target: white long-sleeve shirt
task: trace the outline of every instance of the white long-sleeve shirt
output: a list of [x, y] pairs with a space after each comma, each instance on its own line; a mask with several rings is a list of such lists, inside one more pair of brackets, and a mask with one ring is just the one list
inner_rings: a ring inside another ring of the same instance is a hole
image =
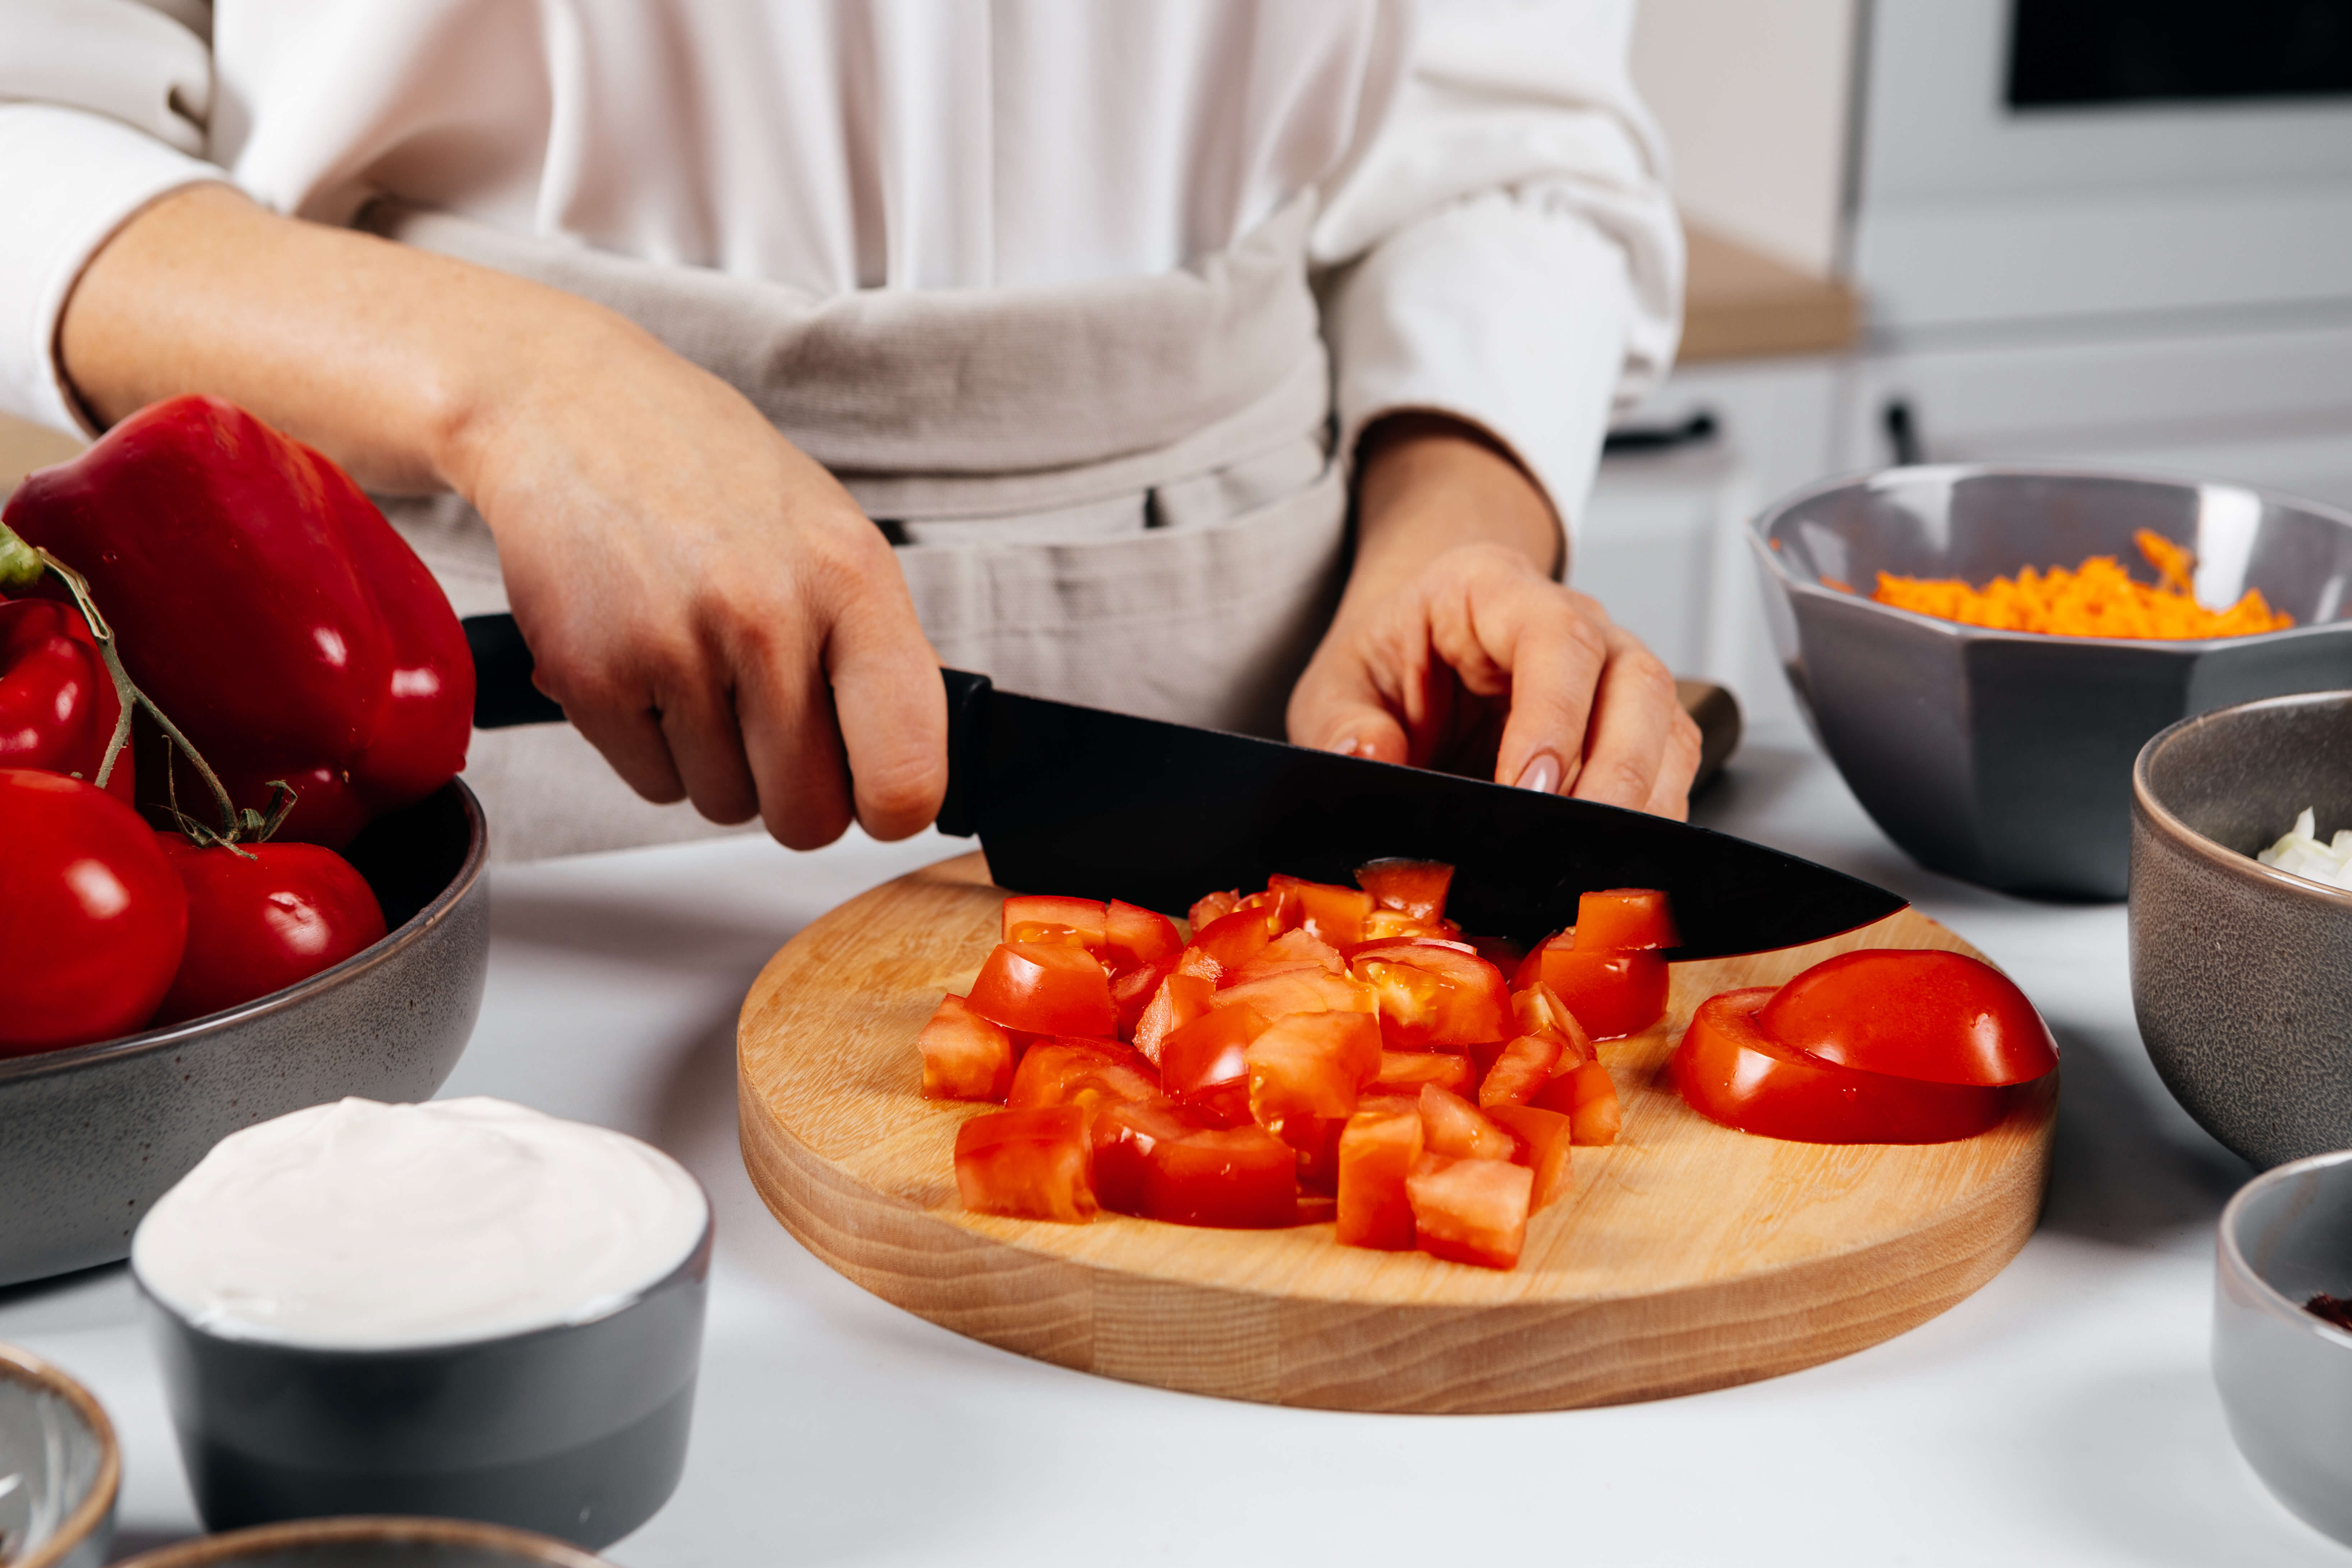
[[87, 260], [144, 204], [189, 183], [226, 178], [276, 211], [341, 225], [381, 195], [638, 258], [768, 279], [815, 292], [1047, 284], [1163, 272], [1213, 255], [1303, 189], [1319, 196], [1312, 243], [1343, 441], [1385, 411], [1433, 408], [1485, 426], [1520, 456], [1567, 519], [1580, 514], [1610, 409], [1664, 374], [1678, 335], [1682, 248], [1663, 179], [1663, 149], [1626, 77], [1630, 0], [11, 0], [0, 9], [0, 409], [70, 430], [80, 423], [54, 353], [59, 312]]

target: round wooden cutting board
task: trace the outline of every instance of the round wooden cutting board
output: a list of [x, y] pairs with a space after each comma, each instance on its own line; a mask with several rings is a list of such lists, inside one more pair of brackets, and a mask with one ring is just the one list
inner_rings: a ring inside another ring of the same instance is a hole
[[1620, 1142], [1573, 1152], [1574, 1191], [1532, 1219], [1520, 1265], [1509, 1272], [1337, 1246], [1328, 1222], [1274, 1232], [1209, 1231], [1108, 1215], [1079, 1226], [964, 1214], [958, 1199], [951, 1150], [960, 1121], [993, 1108], [921, 1100], [917, 1035], [946, 991], [964, 992], [998, 935], [1000, 893], [975, 853], [900, 879], [834, 910], [783, 947], [753, 984], [738, 1026], [741, 1148], [752, 1181], [782, 1224], [817, 1256], [866, 1289], [935, 1322], [1004, 1348], [1072, 1368], [1192, 1392], [1298, 1405], [1419, 1413], [1551, 1409], [1663, 1397], [1770, 1376], [1854, 1352], [1922, 1322], [1979, 1288], [2021, 1247], [2036, 1221], [2048, 1168], [2057, 1075], [2021, 1096], [2007, 1122], [1970, 1141], [1927, 1146], [1820, 1146], [1749, 1136], [1712, 1124], [1685, 1107], [1662, 1069], [1693, 1009], [1716, 991], [1782, 981], [1830, 954], [1868, 945], [1973, 950], [1915, 911], [1802, 949], [1675, 965], [1669, 1019], [1643, 1035], [1600, 1047], [1624, 1104]]

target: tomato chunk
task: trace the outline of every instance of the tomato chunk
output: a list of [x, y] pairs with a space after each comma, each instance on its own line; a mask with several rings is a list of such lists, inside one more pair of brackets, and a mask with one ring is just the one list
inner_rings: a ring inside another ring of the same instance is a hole
[[985, 962], [967, 1000], [971, 1010], [1010, 1029], [1049, 1035], [1109, 1036], [1117, 1026], [1117, 1010], [1110, 994], [1108, 978], [1100, 963], [1082, 947], [1044, 943], [1000, 943]]
[[1538, 1213], [1571, 1189], [1570, 1152], [1573, 1140], [1570, 1117], [1530, 1106], [1499, 1106], [1486, 1113], [1514, 1137], [1518, 1145], [1512, 1157], [1514, 1163], [1527, 1167], [1533, 1174], [1528, 1212]]
[[1148, 1006], [1175, 969], [1176, 960], [1172, 956], [1162, 960], [1143, 963], [1119, 973], [1111, 979], [1110, 993], [1117, 1014], [1117, 1032], [1121, 1039], [1131, 1039]]
[[1051, 895], [1016, 895], [1005, 898], [1002, 910], [1002, 942], [1008, 943], [1045, 943], [1082, 946], [1099, 956], [1105, 945], [1106, 906], [1098, 901]]
[[1517, 1147], [1510, 1134], [1465, 1099], [1433, 1084], [1423, 1085], [1417, 1104], [1423, 1125], [1425, 1147], [1432, 1152], [1450, 1158], [1508, 1160]]
[[1289, 1146], [1255, 1124], [1219, 1129], [1199, 1111], [1164, 1100], [1110, 1107], [1102, 1113], [1101, 1127], [1108, 1135], [1100, 1144], [1106, 1201], [1123, 1211], [1172, 1223], [1230, 1228], [1265, 1228], [1290, 1226], [1297, 1221], [1297, 1155]]
[[1350, 973], [1371, 984], [1378, 994], [1384, 1034], [1391, 1048], [1467, 1045], [1507, 1038], [1513, 1031], [1508, 990], [1498, 969], [1455, 944], [1415, 941], [1360, 949], [1351, 959]]
[[1580, 1063], [1551, 1079], [1533, 1098], [1530, 1104], [1570, 1117], [1576, 1143], [1598, 1147], [1613, 1143], [1622, 1126], [1622, 1110], [1613, 1081], [1602, 1065], [1596, 1060]]
[[1188, 923], [1195, 933], [1203, 928], [1234, 910], [1239, 905], [1240, 896], [1237, 890], [1214, 891], [1204, 896], [1192, 906], [1188, 915]]
[[1509, 1041], [1486, 1073], [1478, 1088], [1478, 1104], [1483, 1108], [1528, 1105], [1551, 1078], [1563, 1054], [1564, 1041], [1558, 1036], [1523, 1035]]
[[1406, 1184], [1423, 1152], [1423, 1132], [1418, 1110], [1410, 1108], [1360, 1110], [1349, 1119], [1339, 1141], [1338, 1153], [1336, 1237], [1340, 1244], [1390, 1250], [1409, 1250], [1414, 1244], [1413, 1217]]
[[1164, 1089], [1172, 1098], [1201, 1107], [1230, 1125], [1249, 1121], [1247, 1046], [1268, 1026], [1263, 1017], [1247, 1006], [1213, 1010], [1170, 1035], [1162, 1044], [1160, 1067]]
[[1831, 958], [1790, 980], [1759, 1013], [1758, 1026], [1787, 1045], [1836, 1065], [1933, 1082], [1995, 1087], [2037, 1079], [2058, 1066], [2054, 1040], [2034, 1006], [2004, 973], [1976, 959], [1952, 952], [1865, 949]]
[[1414, 1221], [1416, 1247], [1432, 1256], [1497, 1268], [1514, 1268], [1522, 1249], [1533, 1184], [1533, 1172], [1505, 1159], [1454, 1159], [1424, 1152], [1407, 1181], [1407, 1193]]
[[1221, 1008], [1246, 1005], [1264, 1017], [1272, 1018], [1297, 1012], [1348, 1012], [1377, 1016], [1377, 998], [1371, 987], [1346, 974], [1333, 974], [1318, 969], [1284, 973], [1214, 991], [1213, 1005]]
[[1563, 1060], [1591, 1060], [1596, 1055], [1591, 1039], [1580, 1023], [1549, 986], [1538, 980], [1512, 994], [1513, 1014], [1521, 1033], [1558, 1037], [1563, 1043]]
[[1159, 1065], [1166, 1037], [1177, 1029], [1209, 1012], [1217, 994], [1212, 979], [1179, 972], [1170, 973], [1140, 1015], [1131, 1034], [1132, 1044], [1155, 1066]]
[[950, 994], [944, 998], [918, 1038], [923, 1064], [922, 1094], [924, 1098], [992, 1101], [1003, 1100], [1014, 1075], [1016, 1054], [1013, 1038], [1004, 1028], [971, 1011], [964, 998]]
[[1431, 1083], [1465, 1098], [1476, 1091], [1478, 1077], [1474, 1062], [1467, 1057], [1446, 1051], [1395, 1051], [1383, 1049], [1374, 1081], [1365, 1087], [1364, 1095], [1399, 1094], [1416, 1097], [1423, 1083]]
[[1681, 940], [1671, 914], [1666, 895], [1659, 889], [1622, 889], [1581, 893], [1572, 944], [1578, 951], [1617, 952], [1678, 947]]
[[1821, 1143], [1930, 1143], [1972, 1136], [1999, 1122], [2007, 1110], [2008, 1090], [1998, 1087], [1939, 1084], [1840, 1066], [1808, 1055], [1773, 1037], [1761, 1027], [1758, 1017], [1776, 992], [1769, 986], [1723, 992], [1701, 1005], [1670, 1063], [1676, 1087], [1691, 1108], [1720, 1124], [1763, 1136]]
[[1138, 1101], [1160, 1097], [1161, 1088], [1148, 1064], [1131, 1048], [1100, 1041], [1055, 1039], [1039, 1041], [1023, 1055], [1004, 1100], [1008, 1109], [1030, 1109], [1060, 1105], [1077, 1105], [1093, 1114], [1112, 1101]]
[[1283, 934], [1229, 973], [1219, 977], [1222, 985], [1239, 985], [1276, 975], [1307, 971], [1318, 971], [1332, 974], [1345, 973], [1347, 965], [1338, 951], [1303, 928]]
[[1313, 882], [1277, 875], [1269, 880], [1269, 890], [1278, 889], [1297, 900], [1298, 929], [1326, 943], [1344, 949], [1363, 942], [1365, 921], [1375, 907], [1374, 896], [1359, 889]]
[[1449, 922], [1420, 920], [1402, 911], [1385, 908], [1376, 908], [1365, 918], [1362, 945], [1416, 940], [1449, 940], [1458, 936], [1458, 930]]
[[1110, 967], [1120, 970], [1173, 960], [1184, 943], [1173, 922], [1158, 912], [1113, 900], [1107, 905], [1102, 955]]
[[971, 1211], [1080, 1224], [1091, 1220], [1098, 1207], [1091, 1182], [1089, 1114], [1077, 1106], [998, 1111], [972, 1118], [959, 1128], [953, 1162], [963, 1205]]
[[1307, 1141], [1290, 1137], [1285, 1129], [1299, 1118], [1345, 1121], [1355, 1110], [1363, 1088], [1376, 1074], [1382, 1057], [1378, 1022], [1368, 1014], [1349, 1012], [1297, 1013], [1276, 1019], [1245, 1046], [1244, 1056], [1251, 1110], [1255, 1121], [1300, 1149], [1309, 1148]]
[[1669, 978], [1667, 961], [1650, 952], [1601, 952], [1576, 949], [1565, 937], [1555, 937], [1530, 953], [1520, 973], [1521, 989], [1537, 981], [1548, 984], [1593, 1039], [1619, 1038], [1641, 1032], [1664, 1016]]
[[1196, 931], [1180, 963], [1180, 970], [1188, 970], [1188, 962], [1197, 954], [1206, 965], [1187, 971], [1203, 973], [1212, 980], [1221, 981], [1269, 945], [1272, 937], [1264, 916], [1255, 910], [1239, 909]]
[[1357, 882], [1381, 907], [1399, 911], [1414, 920], [1433, 923], [1442, 919], [1454, 871], [1453, 866], [1432, 861], [1391, 858], [1373, 860], [1356, 870]]

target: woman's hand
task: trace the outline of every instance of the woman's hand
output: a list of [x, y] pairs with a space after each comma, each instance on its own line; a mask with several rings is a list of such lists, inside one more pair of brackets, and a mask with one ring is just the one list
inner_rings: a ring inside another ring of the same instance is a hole
[[1400, 763], [1490, 773], [1498, 782], [1682, 817], [1700, 756], [1699, 731], [1681, 708], [1666, 668], [1589, 597], [1549, 579], [1560, 531], [1543, 493], [1509, 458], [1480, 434], [1454, 421], [1410, 415], [1384, 421], [1366, 436], [1360, 464], [1358, 556], [1337, 618], [1291, 697], [1287, 727], [1295, 742]]
[[761, 817], [773, 837], [797, 848], [830, 842], [856, 817], [877, 837], [903, 837], [933, 819], [946, 787], [946, 702], [937, 667], [886, 541], [832, 476], [779, 436], [743, 397], [617, 315], [559, 291], [478, 267], [268, 213], [227, 186], [207, 184], [166, 196], [125, 225], [84, 271], [61, 321], [59, 354], [68, 376], [101, 425], [161, 397], [198, 391], [228, 398], [325, 452], [380, 492], [457, 489], [491, 524], [514, 613], [536, 659], [536, 679], [638, 793], [661, 803], [685, 797], [719, 822]]

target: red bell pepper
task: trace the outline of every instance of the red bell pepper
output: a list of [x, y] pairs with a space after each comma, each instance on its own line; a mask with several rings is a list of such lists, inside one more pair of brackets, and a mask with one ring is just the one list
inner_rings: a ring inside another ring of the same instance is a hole
[[185, 395], [149, 406], [118, 426], [78, 458], [29, 476], [0, 515], [16, 532], [81, 571], [115, 630], [129, 673], [206, 757], [240, 809], [268, 810], [274, 781], [289, 783], [298, 798], [278, 837], [340, 847], [373, 817], [422, 799], [461, 770], [470, 732], [474, 670], [461, 626], [426, 568], [348, 477], [320, 455], [221, 400]]
[[[40, 599], [0, 600], [0, 767], [29, 768], [75, 776], [95, 784], [122, 707], [93, 637], [74, 608]], [[127, 805], [134, 804], [132, 756], [127, 746], [118, 753], [105, 788]]]

